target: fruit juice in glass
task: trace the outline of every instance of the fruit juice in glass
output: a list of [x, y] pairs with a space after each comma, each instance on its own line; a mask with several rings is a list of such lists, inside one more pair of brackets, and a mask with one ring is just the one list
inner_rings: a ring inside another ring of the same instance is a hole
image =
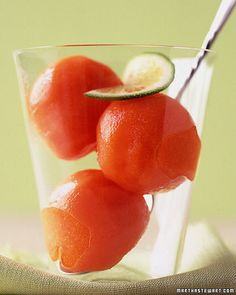
[[190, 72], [192, 63], [199, 49], [165, 46], [129, 45], [65, 45], [16, 50], [15, 58], [29, 142], [39, 196], [45, 243], [50, 259], [53, 263], [52, 270], [65, 274], [77, 274], [79, 279], [92, 280], [141, 280], [174, 274], [178, 272], [188, 219], [192, 187], [196, 174], [201, 146], [201, 132], [212, 72], [212, 58], [210, 52], [183, 93], [180, 103], [176, 98], [179, 90]]

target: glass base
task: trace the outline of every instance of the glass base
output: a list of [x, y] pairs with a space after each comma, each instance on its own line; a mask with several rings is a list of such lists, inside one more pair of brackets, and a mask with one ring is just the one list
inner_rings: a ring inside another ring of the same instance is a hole
[[98, 271], [82, 273], [71, 273], [65, 272], [61, 270], [59, 262], [51, 262], [49, 266], [51, 272], [62, 275], [68, 277], [74, 277], [72, 278], [84, 281], [97, 282], [118, 282], [116, 281], [123, 282], [130, 282], [141, 281], [151, 279], [148, 263], [147, 257], [148, 253], [139, 251], [139, 252], [129, 255], [123, 258], [122, 261], [115, 266], [110, 269], [102, 271]]

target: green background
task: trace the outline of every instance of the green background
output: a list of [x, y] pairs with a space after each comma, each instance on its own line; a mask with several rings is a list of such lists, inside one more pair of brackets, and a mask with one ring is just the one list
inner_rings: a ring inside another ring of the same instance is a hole
[[[0, 154], [0, 170], [1, 176], [0, 199], [0, 210], [6, 212], [30, 212], [38, 210], [37, 196], [25, 130], [12, 54], [13, 49], [40, 45], [74, 43], [145, 43], [185, 45], [199, 47], [208, 29], [219, 4], [220, 0], [114, 0], [21, 0], [0, 0], [0, 102], [0, 131], [1, 135]], [[234, 12], [214, 47], [217, 53], [214, 75], [210, 94], [203, 138], [203, 145], [202, 156], [194, 192], [192, 211], [193, 217], [235, 217], [236, 194], [234, 189], [236, 156], [236, 78], [235, 74], [236, 64], [236, 12]]]

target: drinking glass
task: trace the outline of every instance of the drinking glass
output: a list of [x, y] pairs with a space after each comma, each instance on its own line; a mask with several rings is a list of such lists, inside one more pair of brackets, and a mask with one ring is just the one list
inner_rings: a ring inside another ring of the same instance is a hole
[[[29, 99], [32, 99], [32, 89], [41, 88], [41, 92], [47, 92], [47, 83], [51, 78], [52, 71], [49, 70], [46, 83], [36, 86], [42, 74], [60, 60], [74, 56], [82, 56], [106, 65], [112, 69], [120, 78], [127, 63], [134, 57], [146, 52], [163, 54], [173, 61], [175, 68], [175, 77], [170, 86], [163, 92], [175, 99], [177, 94], [189, 74], [195, 57], [201, 49], [173, 46], [151, 45], [101, 44], [86, 44], [84, 45], [71, 45], [39, 47], [15, 50], [14, 55], [28, 138], [41, 210], [51, 206], [50, 199], [52, 194], [60, 183], [64, 182], [70, 175], [86, 169], [101, 169], [98, 163], [95, 149], [85, 155], [75, 159], [62, 159], [55, 154], [50, 146], [46, 143], [45, 135], [40, 134], [32, 120], [32, 115], [29, 111]], [[73, 273], [77, 275], [79, 279], [90, 280], [141, 280], [166, 276], [177, 273], [183, 247], [186, 228], [188, 224], [188, 220], [191, 198], [191, 193], [194, 182], [187, 179], [182, 184], [169, 191], [145, 194], [144, 198], [150, 212], [150, 218], [147, 227], [138, 242], [114, 266], [100, 271], [89, 270], [78, 272], [62, 269], [57, 261], [50, 264], [51, 270], [67, 275]], [[190, 114], [196, 126], [199, 137], [201, 136], [208, 94], [212, 75], [213, 63], [213, 53], [209, 52], [183, 94], [180, 102]], [[61, 95], [68, 96], [68, 105], [70, 100], [68, 89], [62, 85]], [[59, 111], [59, 117], [63, 118], [67, 105]], [[66, 142], [67, 138], [61, 129], [62, 141]], [[82, 71], [80, 79], [84, 81], [86, 73]], [[45, 120], [50, 120], [51, 113], [48, 114]], [[97, 99], [86, 97], [85, 99], [94, 101]], [[107, 251], [107, 255], [112, 257], [113, 253]], [[99, 248], [96, 253], [99, 257]], [[72, 242], [68, 240], [68, 246]], [[65, 69], [64, 75], [68, 74]]]

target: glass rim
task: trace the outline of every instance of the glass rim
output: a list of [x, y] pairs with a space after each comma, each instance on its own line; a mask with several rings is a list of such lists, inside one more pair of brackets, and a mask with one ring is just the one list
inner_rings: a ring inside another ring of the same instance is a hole
[[29, 47], [16, 49], [13, 50], [13, 54], [16, 55], [29, 51], [29, 52], [44, 49], [50, 49], [80, 47], [127, 47], [148, 48], [146, 47], [155, 48], [163, 48], [172, 49], [187, 50], [195, 52], [202, 52], [200, 51], [211, 53], [216, 53], [215, 51], [211, 49], [207, 49], [199, 47], [186, 46], [182, 45], [159, 44], [155, 44], [133, 43], [82, 43], [80, 44], [72, 44], [52, 45], [46, 45]]

